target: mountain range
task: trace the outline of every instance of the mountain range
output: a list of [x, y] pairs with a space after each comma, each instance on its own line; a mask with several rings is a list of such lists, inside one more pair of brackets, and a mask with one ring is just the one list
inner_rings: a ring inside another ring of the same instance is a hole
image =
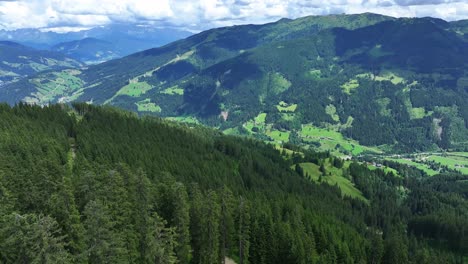
[[75, 59], [82, 61], [87, 64], [95, 64], [122, 57], [123, 51], [114, 44], [110, 42], [94, 38], [85, 38], [83, 39], [60, 43], [51, 47], [51, 50], [62, 53]]
[[[288, 142], [306, 145], [317, 145], [317, 140], [306, 131], [317, 128], [335, 131], [354, 141], [349, 148], [338, 143], [331, 147], [356, 154], [370, 149], [356, 150], [357, 145], [377, 146], [381, 149], [400, 152], [421, 151], [444, 149], [466, 150], [468, 146], [468, 82], [467, 67], [468, 49], [466, 21], [448, 22], [433, 18], [395, 18], [367, 13], [358, 15], [338, 15], [306, 17], [294, 20], [284, 19], [271, 24], [236, 26], [209, 30], [158, 48], [149, 49], [126, 57], [75, 71], [68, 70], [42, 74], [5, 86], [0, 92], [0, 98], [11, 103], [22, 101], [38, 103], [81, 101], [117, 106], [137, 112], [199, 122], [220, 128], [227, 133], [249, 135], [281, 143]], [[55, 89], [58, 78], [73, 80], [71, 84], [64, 83], [61, 90]]]
[[81, 61], [92, 63], [102, 62], [106, 60], [121, 57], [129, 54], [148, 49], [161, 46], [171, 42], [191, 35], [193, 33], [183, 30], [159, 28], [147, 25], [125, 24], [110, 24], [112, 25], [101, 26], [74, 32], [59, 33], [43, 29], [34, 29], [0, 30], [0, 40], [16, 42], [40, 50], [48, 50], [59, 51], [65, 54], [70, 54], [74, 58]]

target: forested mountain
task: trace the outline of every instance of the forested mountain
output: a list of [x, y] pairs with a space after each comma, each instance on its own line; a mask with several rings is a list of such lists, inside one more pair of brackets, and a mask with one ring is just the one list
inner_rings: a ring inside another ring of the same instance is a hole
[[[189, 126], [149, 117], [138, 118], [134, 114], [111, 108], [76, 103], [72, 108], [65, 105], [31, 106], [21, 104], [14, 107], [0, 105], [0, 263], [220, 263], [226, 257], [242, 263], [463, 263], [468, 253], [468, 177], [458, 174], [437, 175], [430, 178], [406, 166], [394, 164], [399, 176], [394, 173], [368, 169], [365, 164], [337, 159], [327, 153], [280, 151], [270, 145], [258, 141], [223, 135], [214, 130], [197, 126]], [[343, 172], [343, 176], [362, 192], [362, 198], [350, 198], [339, 187], [324, 183], [338, 170]], [[317, 184], [309, 179], [320, 176]], [[316, 167], [318, 172], [302, 170]]]
[[[7, 86], [0, 93], [0, 99], [12, 103], [22, 100], [42, 104], [50, 102], [86, 101], [96, 104], [108, 104], [146, 114], [194, 120], [216, 127], [233, 134], [253, 135], [259, 138], [283, 143], [288, 141], [298, 144], [310, 144], [313, 139], [303, 130], [309, 126], [327, 128], [355, 140], [354, 145], [378, 146], [383, 149], [399, 152], [446, 150], [468, 150], [468, 78], [467, 73], [468, 43], [466, 39], [466, 21], [448, 22], [433, 18], [395, 18], [371, 14], [307, 17], [294, 20], [283, 19], [275, 23], [239, 26], [209, 30], [160, 48], [152, 49], [94, 66], [79, 72], [73, 72], [73, 84], [64, 83], [64, 89], [51, 91], [48, 87], [57, 82], [56, 75], [45, 74]], [[68, 75], [69, 70], [59, 74]]]
[[93, 38], [87, 38], [68, 42], [63, 42], [53, 46], [51, 50], [62, 53], [70, 57], [83, 62], [87, 64], [95, 64], [107, 61], [113, 59], [122, 57], [122, 52], [125, 52], [119, 49], [116, 45], [110, 42]]
[[7, 82], [14, 81], [27, 76], [35, 74], [35, 73], [47, 70], [59, 70], [65, 68], [82, 67], [82, 63], [60, 53], [56, 52], [37, 50], [14, 42], [6, 41], [0, 41], [0, 86]]

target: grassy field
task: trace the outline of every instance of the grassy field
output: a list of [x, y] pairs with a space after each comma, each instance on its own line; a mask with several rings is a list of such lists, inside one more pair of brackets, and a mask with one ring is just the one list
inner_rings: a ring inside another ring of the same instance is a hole
[[380, 169], [382, 170], [386, 173], [390, 173], [390, 172], [394, 174], [396, 176], [401, 177], [398, 172], [398, 171], [394, 169], [389, 167], [383, 166], [379, 168], [375, 166], [371, 165], [369, 165], [367, 166], [369, 170], [373, 170]]
[[75, 76], [79, 73], [79, 71], [65, 70], [64, 71], [51, 73], [46, 75], [46, 78], [34, 78], [29, 81], [36, 86], [38, 91], [37, 93], [33, 94], [33, 97], [29, 98], [32, 101], [37, 103], [44, 104], [51, 102], [58, 101], [63, 97], [66, 97], [82, 88], [84, 83], [81, 79]]
[[338, 122], [340, 121], [339, 117], [336, 113], [336, 107], [332, 104], [328, 105], [327, 104], [325, 111], [326, 109], [326, 113], [335, 121]]
[[387, 159], [404, 164], [415, 167], [425, 172], [431, 176], [435, 175], [439, 173], [439, 171], [432, 169], [427, 164], [423, 163], [432, 161], [443, 166], [446, 166], [451, 169], [457, 170], [462, 173], [468, 175], [468, 153], [464, 152], [449, 152], [444, 154], [438, 153], [430, 153], [420, 154], [416, 155], [410, 159], [408, 158], [387, 158]]
[[166, 119], [174, 121], [186, 123], [193, 124], [198, 124], [200, 123], [198, 119], [196, 117], [190, 116], [179, 116], [177, 117], [167, 117]]
[[153, 88], [153, 87], [146, 82], [137, 82], [135, 83], [130, 83], [127, 85], [121, 88], [117, 93], [117, 95], [127, 95], [133, 97], [138, 97], [145, 93]]
[[253, 119], [248, 121], [243, 124], [243, 127], [249, 131], [249, 132], [253, 132], [253, 128], [255, 127], [257, 128], [259, 132], [265, 130], [265, 122], [267, 114], [265, 113], [261, 113]]
[[352, 79], [342, 85], [341, 86], [345, 93], [350, 94], [352, 90], [353, 90], [359, 87], [359, 83], [357, 79]]
[[[331, 185], [337, 185], [341, 190], [343, 195], [349, 196], [355, 198], [360, 199], [368, 203], [368, 201], [363, 195], [361, 191], [355, 187], [353, 183], [348, 179], [343, 176], [343, 170], [333, 167], [328, 161], [324, 164], [327, 176], [322, 176], [322, 181], [324, 181]], [[308, 174], [313, 181], [319, 181], [321, 173], [318, 165], [311, 163], [302, 163], [299, 165], [303, 168], [304, 172]], [[348, 166], [350, 164], [345, 164]]]
[[286, 158], [290, 158], [292, 155], [297, 154], [298, 154], [303, 157], [304, 156], [303, 152], [299, 152], [295, 151], [285, 148], [284, 149], [281, 145], [275, 144], [275, 148], [281, 152], [282, 154], [283, 152], [284, 151], [287, 156]]
[[227, 135], [239, 135], [241, 134], [239, 130], [239, 128], [235, 127], [233, 128], [229, 128], [224, 130], [223, 133]]
[[378, 76], [375, 76], [374, 80], [377, 81], [389, 81], [396, 85], [404, 82], [405, 80], [401, 77], [400, 77], [393, 73], [389, 72], [386, 72]]
[[346, 151], [349, 154], [358, 155], [366, 151], [371, 152], [378, 153], [382, 153], [379, 149], [371, 147], [362, 146], [356, 141], [344, 138], [342, 134], [336, 131], [330, 129], [326, 129], [315, 127], [311, 125], [303, 125], [301, 131], [299, 131], [299, 134], [304, 141], [309, 142], [319, 142], [321, 145], [320, 149], [330, 151], [336, 155], [340, 155], [340, 152]]
[[272, 139], [277, 142], [282, 142], [280, 143], [288, 142], [289, 140], [290, 132], [286, 131], [270, 130], [272, 131], [267, 131], [266, 134], [268, 136]]
[[430, 176], [436, 175], [440, 172], [433, 170], [426, 165], [418, 162], [413, 161], [409, 159], [404, 159], [400, 158], [394, 159], [396, 158], [389, 158], [388, 160], [394, 161], [399, 163], [408, 165], [414, 167], [425, 172], [426, 173]]
[[154, 103], [152, 103], [150, 99], [145, 99], [145, 100], [135, 103], [137, 106], [139, 112], [155, 112], [160, 113], [162, 109], [157, 105]]
[[255, 123], [259, 124], [263, 124], [265, 123], [267, 114], [265, 113], [260, 113], [255, 119]]
[[450, 155], [455, 156], [459, 156], [468, 158], [468, 152], [451, 152]]
[[384, 72], [379, 75], [377, 75], [377, 76], [371, 73], [365, 73], [356, 75], [357, 78], [365, 78], [372, 79], [376, 81], [389, 81], [396, 85], [401, 83], [405, 82], [405, 79], [401, 77], [400, 77], [394, 73], [390, 72]]
[[448, 154], [446, 157], [442, 156], [430, 156], [426, 159], [431, 160], [446, 166], [452, 169], [458, 170], [459, 171], [464, 174], [468, 174], [468, 157], [458, 156], [456, 156]]
[[255, 122], [254, 122], [250, 120], [243, 124], [243, 127], [249, 131], [250, 132], [254, 132], [252, 131], [255, 126]]
[[184, 90], [181, 88], [177, 86], [173, 86], [173, 87], [168, 88], [160, 92], [160, 93], [164, 94], [173, 95], [182, 95], [184, 94]]
[[410, 115], [411, 120], [412, 119], [419, 119], [423, 118], [432, 114], [432, 112], [426, 112], [425, 108], [424, 107], [420, 107], [416, 108], [410, 107], [412, 108], [408, 108], [408, 111]]
[[279, 112], [295, 112], [297, 108], [297, 104], [289, 104], [283, 101], [282, 101], [276, 106]]

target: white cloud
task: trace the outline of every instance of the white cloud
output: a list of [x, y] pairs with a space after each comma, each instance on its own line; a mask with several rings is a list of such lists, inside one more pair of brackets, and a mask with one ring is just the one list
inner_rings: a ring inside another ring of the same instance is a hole
[[351, 13], [372, 12], [399, 17], [418, 16], [434, 16], [449, 20], [468, 19], [468, 2], [461, 0], [309, 0], [27, 0], [5, 1], [0, 0], [0, 28], [11, 29], [30, 27], [35, 28], [56, 28], [89, 27], [117, 22], [130, 22], [147, 23], [195, 29], [206, 29], [211, 27], [250, 23], [263, 23], [273, 21], [283, 17], [295, 18], [308, 15], [318, 15], [342, 13]]

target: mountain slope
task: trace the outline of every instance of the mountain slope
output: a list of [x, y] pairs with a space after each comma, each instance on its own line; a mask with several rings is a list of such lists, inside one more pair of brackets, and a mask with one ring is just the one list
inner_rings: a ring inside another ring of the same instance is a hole
[[88, 64], [95, 64], [117, 58], [122, 57], [121, 52], [118, 47], [114, 44], [110, 42], [97, 39], [93, 38], [86, 38], [79, 40], [73, 41], [60, 43], [52, 47], [51, 50], [62, 53], [70, 57]]
[[5, 82], [11, 82], [35, 73], [47, 70], [58, 70], [62, 68], [73, 68], [82, 66], [82, 63], [78, 61], [59, 53], [55, 52], [36, 50], [14, 42], [6, 41], [0, 41], [0, 85]]
[[[178, 62], [189, 59], [191, 65], [188, 73], [193, 74], [214, 64], [238, 55], [246, 50], [260, 46], [265, 43], [314, 34], [325, 28], [329, 28], [338, 26], [352, 29], [361, 26], [373, 24], [394, 18], [371, 14], [362, 14], [362, 15], [314, 17], [308, 17], [292, 21], [284, 19], [274, 23], [263, 25], [249, 25], [209, 30], [183, 40], [177, 41], [163, 47], [148, 50], [134, 54], [120, 60], [116, 60], [90, 67], [79, 76], [85, 84], [83, 88], [87, 90], [87, 95], [84, 99], [102, 103], [114, 96], [119, 89], [127, 84], [129, 80], [145, 74], [151, 74], [155, 69], [164, 68], [169, 72], [171, 67], [177, 67]], [[3, 100], [11, 102], [20, 100], [34, 92], [36, 88], [26, 83], [21, 83], [22, 88], [17, 95], [11, 93], [7, 96], [2, 96]]]
[[[245, 263], [422, 263], [462, 263], [466, 254], [466, 233], [457, 231], [467, 228], [467, 177], [460, 175], [440, 175], [428, 178], [404, 166], [397, 167], [399, 176], [379, 170], [372, 171], [362, 164], [335, 159], [328, 154], [304, 151], [302, 155], [282, 154], [272, 146], [258, 141], [225, 136], [216, 131], [198, 126], [191, 127], [153, 118], [137, 118], [134, 114], [111, 108], [77, 104], [70, 108], [64, 105], [34, 106], [20, 104], [14, 107], [0, 104], [0, 259], [2, 263], [33, 262], [44, 260], [60, 263], [99, 262], [125, 263], [129, 262], [186, 263], [218, 264], [226, 257]], [[347, 197], [347, 192], [325, 183], [338, 178], [361, 190], [368, 202]]]
[[[264, 25], [250, 25], [210, 30], [159, 48], [149, 50], [91, 67], [73, 77], [81, 79], [81, 86], [70, 87], [67, 93], [39, 98], [34, 95], [39, 87], [48, 82], [47, 76], [9, 86], [0, 96], [10, 102], [27, 99], [44, 104], [44, 99], [66, 101], [77, 100], [103, 104], [109, 104], [144, 113], [178, 118], [189, 116], [232, 133], [252, 135], [279, 143], [290, 142], [307, 145], [320, 143], [304, 129], [320, 127], [339, 132], [356, 141], [350, 145], [363, 144], [401, 152], [446, 149], [466, 150], [468, 146], [468, 81], [467, 70], [468, 44], [455, 28], [455, 24], [432, 18], [397, 19], [372, 14], [308, 17], [295, 20], [284, 20]], [[341, 149], [336, 143], [332, 148]]]

